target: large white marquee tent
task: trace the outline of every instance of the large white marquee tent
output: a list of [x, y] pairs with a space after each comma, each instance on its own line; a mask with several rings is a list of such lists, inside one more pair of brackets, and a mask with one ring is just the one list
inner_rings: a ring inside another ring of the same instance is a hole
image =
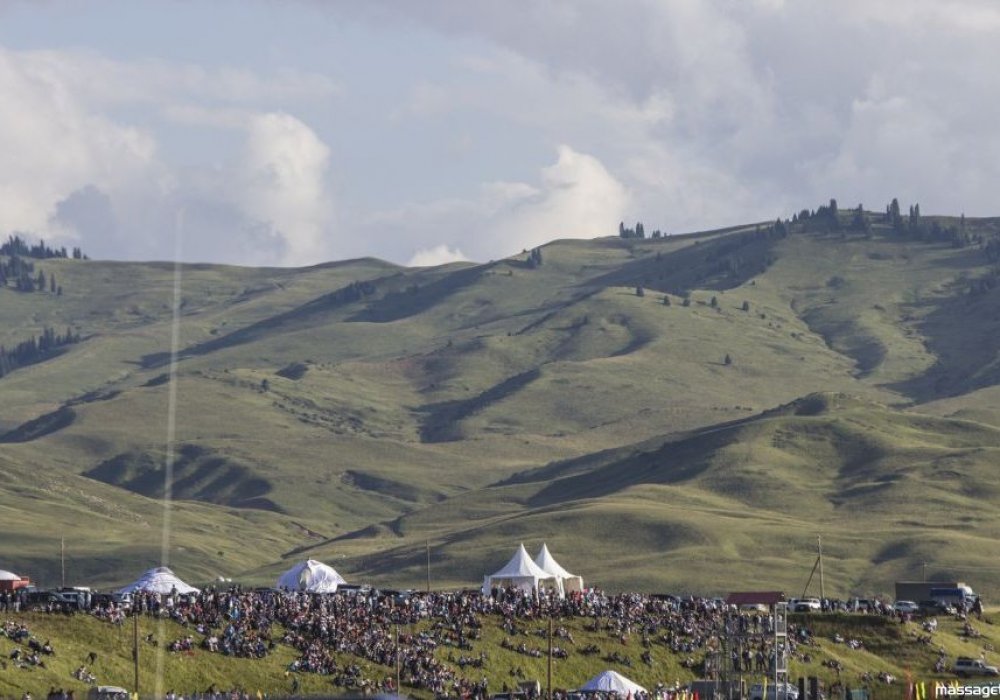
[[337, 591], [338, 587], [347, 583], [336, 570], [321, 562], [311, 559], [296, 565], [281, 575], [277, 583], [277, 588], [318, 593], [333, 593]]
[[493, 587], [500, 588], [512, 586], [528, 593], [539, 590], [545, 584], [557, 590], [561, 596], [563, 592], [560, 579], [544, 571], [531, 560], [522, 543], [513, 556], [505, 566], [493, 574], [484, 577], [482, 590], [485, 595], [489, 595]]
[[542, 547], [535, 559], [534, 562], [538, 567], [551, 576], [559, 579], [563, 593], [583, 591], [583, 580], [581, 576], [572, 574], [565, 570], [554, 558], [548, 549], [547, 544], [543, 543]]
[[122, 593], [139, 591], [150, 592], [165, 595], [175, 592], [181, 594], [198, 593], [199, 589], [189, 585], [180, 579], [168, 567], [158, 567], [149, 570], [144, 573], [134, 582], [120, 589]]

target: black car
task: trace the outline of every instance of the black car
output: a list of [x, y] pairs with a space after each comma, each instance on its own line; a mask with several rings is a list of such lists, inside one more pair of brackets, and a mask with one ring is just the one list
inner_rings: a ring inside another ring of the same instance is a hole
[[918, 602], [918, 607], [921, 613], [928, 615], [943, 615], [954, 614], [956, 611], [954, 607], [946, 601], [936, 600], [923, 600]]
[[43, 590], [39, 591], [32, 591], [27, 595], [27, 606], [46, 606], [52, 604], [65, 609], [77, 610], [82, 608], [83, 604], [81, 596], [75, 592], [48, 591]]

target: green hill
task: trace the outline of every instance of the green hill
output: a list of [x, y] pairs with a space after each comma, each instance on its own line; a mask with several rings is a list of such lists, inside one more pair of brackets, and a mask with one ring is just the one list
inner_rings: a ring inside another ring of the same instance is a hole
[[[1000, 641], [996, 626], [988, 621], [973, 623], [980, 637], [966, 637], [959, 621], [941, 619], [939, 629], [929, 636], [918, 624], [894, 621], [876, 616], [814, 615], [792, 617], [793, 624], [808, 631], [811, 641], [798, 643], [790, 664], [790, 678], [815, 675], [830, 685], [838, 679], [850, 687], [870, 686], [874, 700], [901, 698], [907, 677], [926, 682], [955, 680], [953, 674], [932, 672], [940, 648], [952, 664], [957, 656], [985, 656], [990, 663], [996, 663], [994, 648]], [[139, 626], [139, 685], [144, 694], [172, 689], [180, 693], [204, 692], [210, 685], [223, 692], [235, 688], [277, 696], [291, 695], [296, 681], [299, 694], [315, 695], [346, 692], [333, 676], [302, 672], [289, 675], [287, 669], [300, 653], [280, 640], [264, 659], [233, 658], [199, 648], [205, 635], [171, 621], [142, 617]], [[97, 683], [132, 688], [134, 681], [132, 620], [121, 628], [85, 615], [29, 613], [15, 616], [38, 642], [49, 641], [56, 654], [42, 657], [46, 666], [18, 666], [11, 660], [0, 675], [0, 693], [13, 697], [28, 691], [39, 697], [55, 687], [83, 695], [89, 686], [71, 676], [83, 664], [97, 677]], [[704, 650], [672, 652], [662, 635], [649, 637], [650, 664], [640, 660], [645, 649], [640, 634], [627, 635], [624, 644], [619, 633], [603, 627], [595, 631], [584, 618], [564, 618], [555, 622], [573, 637], [573, 643], [555, 637], [554, 645], [568, 650], [568, 657], [553, 659], [553, 687], [576, 688], [604, 669], [614, 669], [648, 688], [693, 680], [705, 656]], [[546, 622], [521, 622], [514, 634], [502, 629], [500, 617], [484, 617], [480, 636], [466, 651], [442, 642], [432, 654], [445, 667], [476, 681], [486, 678], [491, 692], [499, 692], [504, 684], [515, 685], [511, 672], [519, 670], [525, 678], [547, 683]], [[334, 654], [340, 669], [356, 663], [362, 678], [377, 681], [394, 677], [395, 668], [340, 652]], [[191, 651], [170, 652], [168, 644], [189, 635], [196, 646]], [[0, 653], [7, 660], [14, 649], [27, 646], [0, 635]], [[537, 658], [501, 646], [503, 638], [541, 652]], [[459, 656], [477, 658], [486, 651], [483, 667], [459, 669]], [[877, 680], [865, 683], [862, 674], [892, 673], [896, 680], [891, 686]], [[400, 634], [431, 633], [432, 621], [402, 628]], [[406, 692], [417, 697], [433, 697], [428, 691], [405, 687]], [[591, 656], [582, 652], [590, 644], [598, 650]], [[95, 663], [86, 663], [91, 650], [98, 654]], [[829, 664], [840, 663], [842, 670], [837, 674]], [[761, 682], [760, 676], [750, 676], [749, 682]]]
[[[0, 441], [9, 476], [0, 495], [18, 522], [0, 564], [51, 583], [59, 571], [59, 541], [65, 537], [80, 579], [100, 584], [120, 583], [160, 555], [169, 397], [176, 390], [177, 410], [170, 559], [191, 578], [237, 577], [260, 583], [305, 554], [336, 562], [349, 579], [422, 586], [429, 541], [435, 582], [474, 586], [484, 571], [502, 563], [519, 540], [550, 543], [567, 565], [604, 587], [696, 590], [805, 585], [816, 535], [823, 534], [828, 584], [837, 595], [888, 591], [894, 578], [922, 572], [963, 578], [991, 592], [998, 498], [991, 484], [1000, 416], [994, 407], [999, 302], [994, 264], [1000, 220], [935, 217], [896, 225], [868, 212], [862, 229], [853, 212], [841, 212], [836, 228], [822, 212], [793, 221], [656, 239], [563, 240], [541, 247], [541, 265], [525, 254], [490, 263], [407, 269], [368, 258], [293, 270], [181, 265], [179, 351], [173, 387], [170, 363], [175, 268], [172, 264], [39, 259], [35, 265], [58, 279], [64, 293], [0, 291], [0, 344], [8, 348], [50, 329], [69, 329], [82, 340], [0, 377]], [[139, 515], [110, 519], [90, 501]], [[61, 495], [38, 491], [42, 484], [60, 484]]]

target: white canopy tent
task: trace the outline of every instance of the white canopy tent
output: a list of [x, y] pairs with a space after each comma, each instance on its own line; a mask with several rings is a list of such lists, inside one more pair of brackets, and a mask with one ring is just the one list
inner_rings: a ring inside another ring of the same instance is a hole
[[321, 562], [311, 559], [296, 565], [281, 575], [277, 583], [277, 588], [316, 593], [335, 593], [340, 585], [347, 584], [344, 578], [333, 568]]
[[527, 593], [538, 590], [544, 582], [556, 589], [561, 597], [563, 592], [560, 580], [538, 567], [530, 558], [522, 543], [513, 556], [505, 566], [494, 574], [485, 576], [482, 589], [483, 593], [488, 595], [492, 588], [513, 586]]
[[606, 670], [588, 681], [580, 690], [584, 692], [602, 692], [606, 693], [614, 692], [623, 698], [630, 696], [635, 697], [640, 693], [649, 694], [646, 689], [624, 676], [612, 670]]
[[21, 577], [18, 575], [9, 571], [4, 570], [0, 570], [0, 581], [20, 581]]
[[583, 591], [583, 580], [581, 576], [571, 574], [562, 567], [552, 556], [547, 547], [547, 544], [543, 543], [542, 547], [534, 561], [537, 566], [551, 576], [560, 580], [562, 589], [564, 593], [570, 592]]
[[144, 573], [134, 582], [118, 590], [119, 593], [130, 593], [140, 591], [157, 593], [163, 595], [175, 592], [181, 594], [198, 593], [199, 589], [191, 586], [180, 579], [168, 567], [159, 567], [149, 570]]

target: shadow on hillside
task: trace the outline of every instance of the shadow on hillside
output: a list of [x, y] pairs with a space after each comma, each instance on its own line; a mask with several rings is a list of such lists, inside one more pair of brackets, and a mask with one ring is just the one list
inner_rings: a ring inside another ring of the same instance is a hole
[[532, 369], [507, 379], [469, 399], [447, 401], [423, 406], [418, 410], [425, 414], [420, 430], [421, 441], [427, 443], [449, 442], [462, 439], [459, 422], [486, 408], [491, 404], [512, 395], [537, 379], [540, 375], [540, 370]]
[[642, 286], [648, 289], [675, 294], [683, 294], [693, 289], [711, 289], [720, 291], [739, 287], [767, 270], [775, 259], [774, 246], [780, 239], [765, 229], [734, 234], [707, 241], [696, 241], [691, 245], [675, 251], [648, 256], [626, 264], [620, 268], [588, 281], [587, 286], [596, 285], [601, 288], [612, 286]]
[[[252, 342], [269, 335], [304, 329], [315, 325], [317, 318], [377, 293], [376, 281], [380, 284], [396, 276], [371, 281], [355, 282], [323, 295], [293, 309], [262, 320], [217, 338], [190, 346], [180, 351], [179, 359], [198, 356]], [[144, 369], [160, 368], [170, 363], [170, 353], [160, 352], [142, 356], [141, 364]]]
[[863, 377], [869, 375], [883, 363], [888, 355], [888, 349], [882, 340], [874, 336], [858, 325], [857, 320], [853, 318], [827, 322], [823, 317], [823, 309], [817, 309], [800, 315], [801, 319], [812, 332], [821, 337], [828, 348], [853, 360], [858, 376]]
[[485, 272], [495, 264], [467, 266], [454, 271], [446, 271], [437, 279], [429, 283], [421, 284], [415, 282], [402, 289], [391, 292], [382, 297], [371, 302], [362, 310], [346, 319], [351, 322], [363, 322], [386, 323], [400, 320], [418, 315], [432, 308], [462, 289], [479, 281]]
[[[206, 448], [194, 445], [182, 445], [178, 450], [173, 466], [172, 497], [176, 499], [201, 501], [220, 505], [278, 512], [284, 512], [282, 508], [266, 496], [273, 488], [269, 481], [254, 474], [250, 468]], [[83, 476], [131, 491], [158, 500], [164, 496], [166, 462], [162, 455], [146, 452], [133, 451], [118, 455], [85, 472]]]
[[341, 483], [362, 490], [414, 504], [442, 500], [446, 497], [439, 491], [400, 481], [362, 470], [346, 470], [341, 477]]
[[71, 425], [76, 420], [76, 412], [66, 405], [58, 409], [27, 422], [0, 436], [0, 444], [7, 443], [21, 443], [35, 440], [63, 429]]
[[954, 397], [977, 389], [1000, 383], [1000, 365], [997, 354], [1000, 348], [1000, 287], [972, 294], [968, 290], [975, 281], [954, 282], [951, 295], [943, 301], [929, 300], [909, 305], [915, 309], [933, 307], [918, 326], [925, 339], [925, 346], [936, 358], [935, 363], [922, 375], [887, 386], [921, 403], [940, 398]]
[[[397, 273], [384, 277], [355, 282], [323, 295], [293, 309], [262, 320], [217, 338], [190, 346], [180, 351], [179, 359], [203, 355], [253, 342], [272, 335], [303, 330], [318, 325], [327, 314], [355, 303], [374, 298], [367, 307], [347, 318], [347, 322], [389, 322], [406, 318], [420, 313], [436, 305], [457, 291], [476, 282], [488, 266], [468, 266], [458, 270], [435, 273], [442, 276], [431, 283], [422, 285], [416, 282], [403, 286], [415, 276], [404, 273]], [[165, 351], [142, 356], [141, 365], [144, 369], [160, 368], [170, 363], [170, 354]]]
[[649, 452], [635, 451], [619, 459], [567, 477], [557, 479], [545, 486], [527, 501], [529, 507], [536, 508], [567, 502], [606, 496], [640, 484], [677, 484], [696, 478], [709, 468], [711, 458], [717, 450], [729, 444], [732, 438], [729, 431], [712, 431], [678, 442], [665, 443], [658, 449]]

